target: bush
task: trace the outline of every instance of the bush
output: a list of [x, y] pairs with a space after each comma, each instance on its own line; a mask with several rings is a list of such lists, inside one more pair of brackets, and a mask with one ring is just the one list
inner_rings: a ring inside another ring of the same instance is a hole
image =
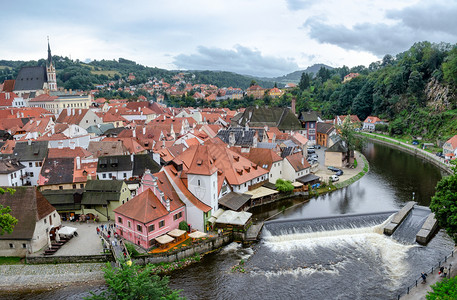
[[182, 230], [188, 231], [189, 229], [188, 225], [186, 221], [181, 221], [179, 224], [179, 229]]
[[129, 251], [130, 256], [134, 257], [139, 255], [139, 253], [136, 249], [135, 246], [130, 243], [125, 243], [125, 248], [126, 246], [128, 253]]
[[286, 193], [289, 193], [293, 191], [294, 187], [291, 183], [290, 181], [286, 181], [281, 179], [278, 179], [275, 185], [278, 191]]

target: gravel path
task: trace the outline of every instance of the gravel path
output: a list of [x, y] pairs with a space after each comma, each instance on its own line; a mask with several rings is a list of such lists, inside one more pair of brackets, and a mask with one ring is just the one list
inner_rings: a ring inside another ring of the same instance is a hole
[[0, 290], [15, 290], [51, 288], [73, 284], [90, 283], [97, 281], [104, 282], [102, 267], [106, 265], [103, 263], [78, 263], [74, 264], [57, 264], [35, 265], [0, 265]]

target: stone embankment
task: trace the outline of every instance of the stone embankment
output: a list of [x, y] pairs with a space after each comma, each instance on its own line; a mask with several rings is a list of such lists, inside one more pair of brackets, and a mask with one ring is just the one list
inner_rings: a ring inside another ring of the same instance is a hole
[[0, 291], [28, 290], [41, 290], [54, 289], [58, 287], [80, 284], [94, 284], [98, 282], [104, 284], [104, 273], [102, 270], [105, 265], [104, 263], [85, 263], [83, 264], [57, 264], [27, 265], [22, 264], [14, 265], [0, 265]]
[[364, 137], [373, 142], [383, 144], [401, 151], [406, 152], [419, 157], [428, 161], [436, 166], [448, 174], [452, 174], [452, 170], [449, 164], [444, 163], [444, 159], [440, 158], [434, 154], [428, 152], [417, 147], [413, 145], [402, 142], [397, 141], [397, 140], [382, 136], [379, 136], [375, 134], [368, 133], [364, 133]]

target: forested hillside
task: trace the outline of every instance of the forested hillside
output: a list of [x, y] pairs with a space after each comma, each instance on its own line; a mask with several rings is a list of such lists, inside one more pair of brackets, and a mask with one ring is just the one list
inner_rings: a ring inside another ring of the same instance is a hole
[[[362, 121], [369, 115], [374, 115], [390, 120], [390, 133], [399, 135], [406, 134], [423, 136], [429, 138], [444, 138], [457, 134], [457, 100], [456, 96], [457, 76], [457, 49], [455, 45], [441, 43], [436, 45], [425, 41], [413, 45], [409, 50], [395, 56], [387, 55], [380, 61], [371, 63], [368, 68], [361, 66], [350, 69], [346, 67], [330, 70], [320, 69], [315, 78], [302, 77], [301, 84], [301, 90], [297, 92], [300, 109], [311, 109], [321, 111], [324, 117], [330, 118], [334, 116], [348, 113], [357, 114]], [[351, 72], [356, 72], [361, 75], [345, 83], [342, 83], [344, 76]]]
[[[89, 90], [98, 85], [105, 84], [110, 80], [122, 78], [126, 79], [131, 72], [135, 75], [135, 80], [129, 82], [130, 86], [146, 82], [148, 78], [154, 77], [170, 82], [172, 77], [181, 71], [177, 70], [173, 71], [152, 67], [145, 67], [133, 61], [121, 58], [118, 60], [97, 60], [87, 63], [72, 60], [67, 57], [53, 56], [53, 61], [55, 65], [57, 74], [58, 86], [68, 89], [81, 90]], [[192, 71], [190, 75], [186, 79], [193, 83], [213, 84], [219, 87], [239, 87], [244, 89], [248, 87], [254, 78], [229, 72], [217, 71]], [[7, 79], [14, 79], [22, 66], [42, 66], [46, 65], [46, 59], [41, 59], [37, 61], [12, 61], [0, 60], [0, 83]], [[274, 81], [262, 80], [255, 80], [266, 88], [272, 88], [274, 85]]]

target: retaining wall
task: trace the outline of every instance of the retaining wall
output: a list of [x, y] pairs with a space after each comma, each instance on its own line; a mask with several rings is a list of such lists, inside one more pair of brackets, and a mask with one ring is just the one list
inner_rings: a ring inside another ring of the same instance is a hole
[[136, 264], [144, 265], [150, 263], [155, 264], [157, 263], [178, 261], [185, 258], [193, 256], [196, 254], [203, 254], [217, 249], [225, 245], [230, 243], [233, 239], [232, 234], [228, 234], [220, 237], [209, 239], [204, 242], [184, 248], [177, 250], [174, 252], [169, 252], [162, 254], [150, 254], [146, 256], [143, 256], [132, 259]]
[[96, 255], [74, 256], [33, 256], [25, 258], [28, 264], [43, 264], [66, 263], [87, 263], [102, 262], [113, 261], [114, 259], [110, 253], [105, 255]]
[[439, 160], [432, 154], [417, 148], [412, 148], [398, 144], [401, 142], [391, 142], [374, 138], [369, 136], [363, 135], [363, 137], [365, 137], [369, 140], [378, 143], [394, 148], [407, 153], [412, 154], [428, 161], [438, 167], [442, 170], [449, 174], [453, 174], [451, 168]]

